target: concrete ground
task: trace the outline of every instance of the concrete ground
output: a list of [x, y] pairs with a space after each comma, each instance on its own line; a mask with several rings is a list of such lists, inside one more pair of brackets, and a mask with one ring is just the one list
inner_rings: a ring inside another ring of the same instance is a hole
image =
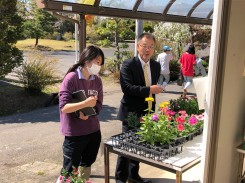
[[[12, 183], [16, 182], [21, 183], [54, 183], [59, 174], [62, 162], [62, 149], [61, 149], [63, 138], [59, 131], [59, 119], [58, 106], [53, 106], [44, 108], [27, 113], [4, 117], [0, 117], [0, 183]], [[107, 140], [110, 136], [121, 133], [121, 122], [116, 119], [116, 116], [122, 94], [120, 87], [117, 83], [112, 83], [104, 86], [104, 97], [103, 110], [100, 116], [102, 136], [103, 140]], [[140, 163], [140, 176], [152, 179], [153, 183], [175, 183], [175, 174]], [[104, 183], [104, 161], [102, 149], [101, 147], [96, 161], [92, 167], [92, 171], [91, 180], [96, 183]], [[170, 83], [167, 87], [167, 92], [159, 94], [157, 97], [157, 103], [164, 101], [168, 101], [171, 99], [178, 98], [182, 92], [181, 88], [174, 83]], [[183, 183], [197, 183], [200, 175], [200, 165], [198, 165], [183, 174]], [[110, 158], [110, 178], [111, 182], [114, 182], [114, 175], [117, 155], [111, 153]], [[189, 90], [191, 94], [195, 94], [195, 90], [193, 88]]]

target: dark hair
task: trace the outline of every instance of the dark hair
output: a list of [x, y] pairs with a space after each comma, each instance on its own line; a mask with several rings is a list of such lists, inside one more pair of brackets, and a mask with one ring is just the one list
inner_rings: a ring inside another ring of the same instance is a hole
[[188, 52], [190, 54], [195, 54], [195, 49], [194, 45], [191, 44], [187, 50], [186, 52]]
[[139, 42], [145, 37], [150, 38], [148, 39], [152, 39], [156, 44], [156, 41], [155, 36], [150, 33], [146, 32], [144, 33], [143, 33], [138, 37], [137, 42]]
[[75, 64], [70, 67], [67, 72], [66, 75], [71, 72], [75, 71], [79, 66], [84, 67], [84, 66], [87, 60], [89, 62], [91, 61], [99, 56], [103, 57], [102, 58], [102, 64], [100, 65], [104, 65], [104, 54], [102, 50], [98, 47], [92, 45], [87, 47], [86, 47], [81, 54], [78, 63]]

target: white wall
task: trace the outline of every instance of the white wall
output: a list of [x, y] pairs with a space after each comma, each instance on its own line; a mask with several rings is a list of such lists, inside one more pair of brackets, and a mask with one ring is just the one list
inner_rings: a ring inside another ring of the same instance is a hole
[[235, 183], [237, 179], [238, 155], [235, 149], [243, 140], [245, 123], [245, 76], [242, 75], [244, 69], [245, 55], [245, 0], [233, 0], [231, 5], [230, 22], [228, 22], [229, 27], [228, 30], [228, 34], [227, 51], [225, 54], [225, 72], [223, 80], [219, 81], [223, 83], [222, 89], [220, 95], [221, 95], [220, 112], [220, 118], [218, 129], [218, 136], [215, 156], [216, 154], [217, 158], [215, 161], [213, 183]]

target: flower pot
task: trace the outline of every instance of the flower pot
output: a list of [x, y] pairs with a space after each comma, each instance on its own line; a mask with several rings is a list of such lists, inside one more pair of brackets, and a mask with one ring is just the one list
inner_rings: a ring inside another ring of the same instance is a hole
[[194, 133], [192, 133], [188, 134], [188, 136], [186, 138], [187, 141], [193, 140], [194, 136]]

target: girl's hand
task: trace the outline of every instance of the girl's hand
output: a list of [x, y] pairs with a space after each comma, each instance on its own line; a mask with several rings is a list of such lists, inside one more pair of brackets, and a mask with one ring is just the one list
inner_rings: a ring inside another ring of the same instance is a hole
[[79, 118], [83, 120], [87, 120], [88, 118], [88, 116], [86, 116], [82, 113], [84, 112], [80, 112], [80, 114]]
[[86, 103], [88, 107], [94, 107], [96, 105], [98, 97], [97, 99], [97, 96], [90, 96], [90, 97], [86, 99]]

